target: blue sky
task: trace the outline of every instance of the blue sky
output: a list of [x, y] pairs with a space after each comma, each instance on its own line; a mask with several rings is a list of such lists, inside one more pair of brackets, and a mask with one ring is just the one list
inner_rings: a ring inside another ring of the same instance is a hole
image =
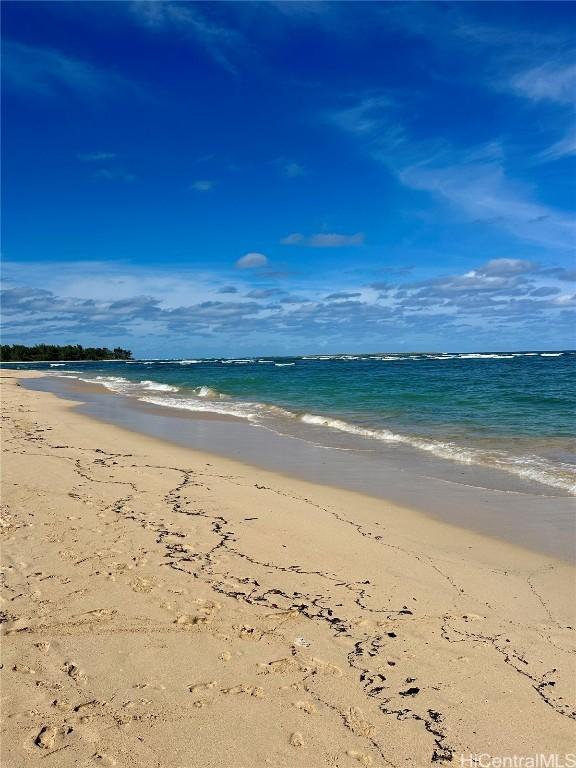
[[571, 3], [366, 3], [3, 2], [3, 341], [124, 345], [140, 356], [290, 354], [324, 351], [529, 349], [573, 347], [576, 316], [574, 186], [576, 135], [574, 112], [576, 61], [571, 41], [576, 9]]

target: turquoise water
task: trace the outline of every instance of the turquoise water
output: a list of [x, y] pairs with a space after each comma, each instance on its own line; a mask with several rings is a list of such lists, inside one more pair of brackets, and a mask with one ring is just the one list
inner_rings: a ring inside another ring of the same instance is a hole
[[54, 364], [22, 364], [18, 367], [32, 368], [103, 384], [112, 391], [159, 405], [197, 411], [209, 411], [238, 416], [275, 431], [342, 448], [355, 447], [377, 450], [379, 444], [406, 446], [456, 462], [487, 465], [551, 486], [571, 490], [576, 484], [575, 430], [576, 398], [573, 385], [576, 351], [467, 354], [344, 355], [280, 358], [150, 361]]

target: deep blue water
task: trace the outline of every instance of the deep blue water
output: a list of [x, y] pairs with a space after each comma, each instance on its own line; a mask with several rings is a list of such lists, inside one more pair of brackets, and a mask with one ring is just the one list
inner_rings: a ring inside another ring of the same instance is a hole
[[360, 439], [407, 446], [459, 462], [486, 464], [566, 490], [576, 483], [576, 463], [573, 440], [576, 429], [576, 397], [574, 383], [576, 351], [557, 353], [539, 352], [427, 355], [342, 355], [301, 358], [258, 358], [239, 360], [191, 360], [19, 365], [105, 384], [110, 390], [160, 405], [236, 415], [279, 431], [333, 444], [337, 438], [343, 446], [347, 440]]

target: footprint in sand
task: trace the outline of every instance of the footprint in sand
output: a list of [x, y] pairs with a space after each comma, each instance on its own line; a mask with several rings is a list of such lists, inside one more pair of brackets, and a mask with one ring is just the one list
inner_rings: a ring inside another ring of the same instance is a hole
[[65, 662], [63, 671], [71, 678], [76, 682], [86, 684], [87, 678], [85, 674], [73, 663]]
[[189, 686], [189, 692], [194, 693], [205, 692], [214, 689], [218, 685], [217, 681], [209, 681], [211, 682], [195, 684]]
[[51, 749], [54, 745], [57, 733], [57, 730], [55, 726], [43, 726], [39, 732], [34, 740], [36, 745], [43, 749]]
[[317, 712], [316, 706], [312, 702], [308, 701], [297, 701], [293, 703], [295, 707], [309, 714], [313, 714]]
[[133, 591], [139, 593], [147, 593], [152, 591], [156, 585], [149, 580], [141, 577], [137, 577], [130, 585]]
[[248, 625], [243, 625], [239, 626], [233, 626], [233, 629], [237, 632], [240, 639], [247, 640], [260, 641], [265, 633], [264, 631]]
[[355, 735], [360, 736], [369, 737], [373, 735], [374, 729], [374, 725], [365, 719], [362, 710], [357, 707], [350, 707], [345, 716], [345, 724]]
[[247, 684], [242, 684], [226, 689], [222, 689], [222, 693], [227, 694], [238, 694], [242, 693], [247, 694], [253, 697], [260, 698], [264, 698], [264, 692], [262, 688], [258, 686], [254, 686]]
[[30, 674], [32, 675], [37, 674], [37, 670], [34, 669], [23, 664], [15, 664], [12, 668], [14, 672], [26, 674]]
[[302, 734], [299, 732], [294, 732], [290, 737], [290, 744], [294, 747], [302, 747], [304, 744], [304, 740]]
[[51, 703], [52, 706], [61, 711], [67, 711], [72, 708], [70, 704], [67, 700], [63, 699], [54, 699]]
[[104, 608], [100, 609], [96, 609], [86, 612], [86, 614], [94, 617], [99, 618], [109, 617], [119, 612], [115, 609], [111, 609]]
[[94, 754], [94, 758], [97, 762], [98, 765], [107, 766], [113, 766], [117, 765], [117, 761], [115, 759], [103, 752], [98, 752]]
[[373, 760], [371, 755], [355, 750], [349, 750], [347, 753], [348, 756], [358, 761], [359, 763], [367, 768], [372, 765]]
[[58, 728], [53, 725], [44, 725], [40, 730], [34, 739], [34, 743], [40, 748], [46, 750], [52, 749], [55, 745], [57, 739], [61, 739], [72, 733], [73, 729], [71, 726], [66, 726]]
[[308, 674], [312, 672], [318, 674], [337, 677], [341, 677], [343, 673], [341, 669], [335, 665], [320, 659], [312, 657], [308, 659], [297, 657], [288, 657], [269, 662], [266, 664], [259, 664], [265, 674], [277, 673], [284, 674], [295, 671], [303, 672]]
[[183, 614], [174, 619], [173, 623], [180, 626], [184, 629], [191, 629], [195, 627], [199, 627], [211, 623], [213, 617], [204, 615], [196, 616], [192, 616]]
[[196, 708], [200, 709], [210, 705], [214, 703], [214, 699], [212, 698], [203, 698], [205, 699], [200, 699], [194, 702], [193, 705]]

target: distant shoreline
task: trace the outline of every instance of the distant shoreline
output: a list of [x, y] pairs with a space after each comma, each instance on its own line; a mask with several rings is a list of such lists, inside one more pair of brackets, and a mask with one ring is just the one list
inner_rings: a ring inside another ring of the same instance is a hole
[[[312, 359], [333, 358], [353, 356], [377, 356], [390, 355], [399, 356], [422, 355], [441, 355], [445, 356], [454, 355], [474, 354], [483, 355], [496, 354], [500, 355], [513, 354], [574, 353], [576, 349], [569, 348], [567, 349], [519, 349], [507, 350], [493, 349], [471, 350], [441, 351], [434, 350], [394, 351], [381, 350], [377, 351], [345, 352], [322, 352], [288, 355], [275, 355], [271, 353], [249, 354], [250, 358], [298, 359]], [[143, 357], [132, 357], [128, 359], [119, 357], [114, 358], [68, 359], [14, 360], [8, 361], [0, 360], [0, 366], [25, 363], [29, 364], [56, 363], [107, 362], [174, 362], [186, 360], [186, 357], [165, 357], [161, 358]], [[232, 360], [236, 358], [219, 355], [214, 356], [198, 357], [198, 361], [207, 362], [218, 360]]]

